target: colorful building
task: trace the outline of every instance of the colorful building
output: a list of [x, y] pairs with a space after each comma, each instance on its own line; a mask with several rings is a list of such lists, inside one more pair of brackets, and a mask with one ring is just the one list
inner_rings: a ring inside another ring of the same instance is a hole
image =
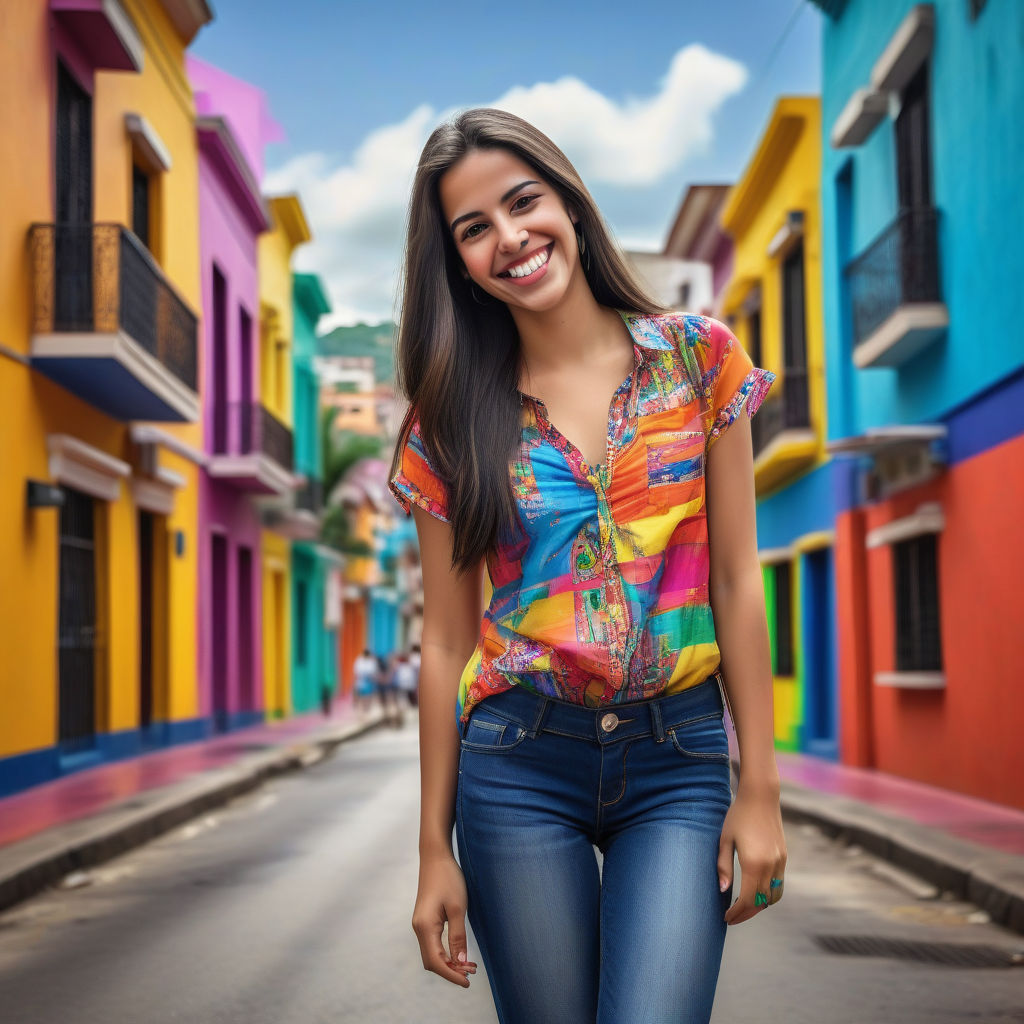
[[733, 240], [721, 229], [720, 212], [729, 195], [730, 186], [722, 184], [695, 184], [688, 187], [665, 242], [662, 254], [669, 259], [703, 263], [709, 267], [711, 295], [709, 307], [705, 309], [692, 300], [697, 297], [687, 294], [678, 296], [680, 308], [706, 315], [721, 317], [721, 297], [733, 270]]
[[298, 246], [312, 239], [298, 195], [283, 195], [268, 200], [272, 228], [260, 237], [258, 251], [260, 306], [258, 368], [260, 384], [258, 416], [260, 450], [287, 473], [288, 483], [278, 498], [261, 499], [262, 600], [263, 688], [264, 706], [268, 715], [281, 718], [292, 711], [290, 676], [292, 653], [292, 620], [291, 541], [299, 538], [314, 539], [320, 526], [315, 515], [296, 506], [293, 493], [301, 481], [294, 471], [294, 434], [293, 357], [294, 335], [292, 256]]
[[831, 467], [825, 448], [827, 426], [823, 327], [819, 185], [821, 162], [820, 109], [817, 97], [784, 97], [777, 101], [753, 157], [719, 211], [721, 229], [733, 239], [733, 268], [719, 298], [721, 316], [728, 321], [755, 364], [773, 370], [778, 378], [752, 425], [760, 557], [763, 567], [773, 666], [776, 743], [782, 749], [801, 750], [831, 758], [837, 757], [835, 706], [836, 681]]
[[296, 712], [309, 711], [320, 703], [324, 691], [337, 692], [338, 630], [341, 624], [340, 577], [341, 556], [315, 542], [323, 509], [323, 451], [319, 401], [320, 387], [314, 364], [316, 352], [316, 326], [321, 316], [331, 311], [321, 282], [315, 274], [299, 274], [293, 276], [294, 316], [293, 381], [294, 394], [295, 470], [305, 480], [295, 496], [295, 507], [315, 518], [316, 531], [311, 539], [295, 539], [291, 554], [292, 606], [292, 661], [291, 665], [292, 705]]
[[200, 482], [199, 523], [199, 695], [201, 710], [214, 732], [262, 721], [264, 707], [262, 642], [261, 524], [255, 496], [288, 493], [293, 483], [288, 461], [274, 443], [279, 432], [264, 423], [257, 331], [260, 307], [257, 249], [259, 236], [269, 228], [269, 213], [260, 191], [263, 145], [276, 134], [259, 90], [191, 57], [188, 64], [198, 115], [201, 267], [203, 304], [203, 449], [206, 459]]
[[1020, 236], [1019, 168], [1024, 157], [1024, 74], [1024, 20], [1014, 0], [911, 2], [907, 0], [815, 0], [823, 12], [822, 187], [829, 448], [843, 468], [834, 475], [836, 604], [839, 633], [839, 751], [843, 762], [871, 767], [998, 802], [1024, 807], [1024, 707], [1017, 697], [1024, 674], [1024, 539], [1017, 525], [1024, 502], [1024, 352], [1017, 308], [1024, 250]]
[[85, 766], [200, 733], [203, 719], [196, 695], [197, 493], [200, 434], [198, 168], [194, 106], [185, 71], [185, 49], [212, 14], [204, 0], [106, 0], [102, 3], [64, 3], [29, 0], [4, 8], [5, 57], [0, 74], [4, 139], [18, 148], [0, 169], [4, 201], [0, 250], [0, 433], [5, 438], [0, 507], [0, 555], [5, 585], [0, 590], [0, 628], [6, 649], [0, 680], [0, 792], [9, 792]]

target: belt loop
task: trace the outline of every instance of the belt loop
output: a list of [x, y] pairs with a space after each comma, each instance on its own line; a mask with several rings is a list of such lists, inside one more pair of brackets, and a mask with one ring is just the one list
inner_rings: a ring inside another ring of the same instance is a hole
[[551, 704], [551, 699], [543, 695], [540, 695], [540, 702], [534, 720], [533, 726], [527, 729], [527, 733], [531, 740], [536, 738], [541, 728], [548, 709]]
[[656, 742], [660, 743], [664, 741], [665, 735], [660, 704], [660, 699], [655, 698], [650, 704], [650, 710], [653, 730]]

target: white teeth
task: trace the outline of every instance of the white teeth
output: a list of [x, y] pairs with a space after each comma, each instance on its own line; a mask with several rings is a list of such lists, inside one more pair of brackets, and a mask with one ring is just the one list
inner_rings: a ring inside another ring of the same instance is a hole
[[525, 277], [534, 272], [548, 261], [548, 250], [544, 249], [524, 264], [514, 267], [507, 271], [509, 276], [519, 278]]

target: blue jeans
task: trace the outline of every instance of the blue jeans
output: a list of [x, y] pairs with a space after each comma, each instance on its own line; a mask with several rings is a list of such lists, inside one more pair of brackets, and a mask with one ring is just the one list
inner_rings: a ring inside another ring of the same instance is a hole
[[[457, 855], [469, 890], [467, 914], [490, 984], [499, 1021], [508, 1024], [706, 1024], [711, 1013], [727, 928], [723, 918], [731, 902], [732, 886], [720, 893], [716, 868], [721, 829], [732, 798], [722, 695], [717, 672], [694, 687], [671, 696], [591, 710], [516, 688], [484, 698], [461, 728], [456, 810]], [[600, 876], [594, 846], [604, 857]]]

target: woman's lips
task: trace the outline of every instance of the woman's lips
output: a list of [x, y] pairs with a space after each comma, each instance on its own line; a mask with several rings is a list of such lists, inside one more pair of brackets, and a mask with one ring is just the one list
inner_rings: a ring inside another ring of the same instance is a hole
[[544, 277], [549, 266], [555, 243], [551, 242], [541, 251], [547, 251], [547, 260], [540, 266], [532, 272], [522, 277], [518, 277], [512, 276], [503, 271], [499, 276], [503, 280], [515, 284], [523, 286], [535, 283]]

